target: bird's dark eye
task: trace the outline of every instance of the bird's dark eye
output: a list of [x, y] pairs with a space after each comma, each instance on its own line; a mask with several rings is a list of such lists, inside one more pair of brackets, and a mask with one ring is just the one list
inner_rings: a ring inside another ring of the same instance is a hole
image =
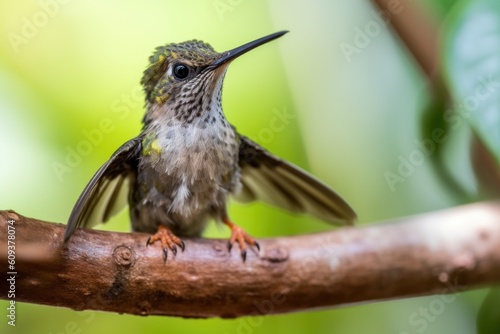
[[178, 79], [185, 79], [189, 74], [189, 68], [186, 66], [182, 64], [178, 64], [177, 66], [176, 64], [173, 70], [174, 76]]

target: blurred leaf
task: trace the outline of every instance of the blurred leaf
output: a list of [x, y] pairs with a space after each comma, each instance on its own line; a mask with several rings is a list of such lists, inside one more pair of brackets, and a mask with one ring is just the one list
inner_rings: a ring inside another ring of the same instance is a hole
[[500, 164], [500, 2], [496, 0], [468, 0], [461, 3], [450, 15], [445, 32], [444, 59], [445, 78], [448, 82], [453, 98], [457, 104], [457, 112], [462, 117], [468, 120], [475, 132], [495, 157], [496, 161]]
[[437, 15], [440, 17], [444, 16], [453, 8], [456, 3], [456, 0], [438, 0], [440, 1], [432, 0], [424, 0], [423, 3], [425, 4], [426, 8], [428, 7], [433, 10], [433, 14]]
[[492, 288], [484, 300], [479, 311], [477, 319], [477, 333], [481, 334], [500, 333], [500, 288]]
[[[444, 132], [443, 137], [447, 137], [452, 135], [449, 122], [442, 116], [448, 105], [448, 95], [442, 84], [436, 84], [433, 89], [433, 93], [431, 99], [424, 109], [422, 114], [421, 123], [421, 138], [426, 139], [433, 138], [433, 132], [440, 129]], [[454, 176], [447, 167], [446, 162], [446, 157], [445, 152], [446, 142], [442, 143], [435, 143], [434, 152], [429, 157], [434, 171], [442, 183], [446, 186], [450, 196], [453, 196], [458, 203], [465, 203], [471, 201], [471, 197], [460, 183]]]

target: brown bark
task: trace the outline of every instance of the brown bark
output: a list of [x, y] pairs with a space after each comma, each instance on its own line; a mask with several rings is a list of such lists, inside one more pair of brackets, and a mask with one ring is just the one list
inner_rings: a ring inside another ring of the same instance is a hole
[[[343, 228], [327, 233], [270, 239], [259, 239], [262, 249], [260, 254], [250, 251], [246, 262], [242, 262], [237, 246], [228, 254], [225, 240], [205, 239], [186, 239], [186, 251], [171, 257], [164, 263], [159, 245], [145, 246], [148, 235], [137, 233], [117, 233], [89, 230], [78, 230], [68, 244], [63, 244], [64, 225], [44, 222], [24, 217], [13, 212], [0, 211], [0, 263], [3, 274], [7, 272], [7, 231], [9, 223], [15, 227], [16, 263], [15, 300], [83, 310], [87, 309], [146, 315], [170, 315], [186, 317], [231, 317], [278, 313], [427, 294], [446, 293], [457, 293], [466, 288], [500, 281], [500, 202], [475, 204], [404, 219], [395, 222], [359, 228]], [[8, 285], [3, 277], [0, 281], [0, 298], [7, 299]]]
[[408, 49], [427, 77], [431, 79], [435, 78], [439, 63], [439, 32], [437, 24], [429, 14], [424, 12], [420, 5], [409, 2], [401, 3], [397, 6], [394, 6], [394, 1], [390, 0], [373, 0], [374, 4], [380, 8], [380, 10], [384, 10], [394, 31]]

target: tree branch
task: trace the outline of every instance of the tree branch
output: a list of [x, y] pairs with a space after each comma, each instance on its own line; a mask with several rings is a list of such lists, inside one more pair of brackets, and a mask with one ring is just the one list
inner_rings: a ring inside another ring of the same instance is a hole
[[402, 41], [428, 78], [435, 79], [436, 72], [439, 68], [439, 30], [437, 24], [431, 16], [422, 9], [419, 5], [409, 2], [397, 6], [397, 11], [394, 15], [389, 8], [394, 5], [392, 0], [371, 0], [375, 5], [389, 13], [390, 23], [394, 31]]
[[[0, 266], [7, 269], [7, 237], [8, 225], [15, 227], [15, 270], [15, 300], [70, 308], [80, 310], [89, 309], [143, 315], [169, 315], [187, 317], [231, 317], [289, 312], [307, 309], [436, 293], [457, 293], [466, 288], [500, 281], [500, 202], [475, 204], [404, 219], [391, 223], [359, 228], [345, 228], [319, 234], [259, 240], [262, 248], [260, 255], [250, 252], [245, 263], [241, 261], [238, 248], [228, 253], [225, 240], [186, 239], [186, 251], [164, 262], [158, 245], [146, 247], [147, 235], [138, 233], [118, 233], [90, 230], [78, 230], [68, 244], [62, 244], [64, 225], [45, 222], [23, 217], [11, 211], [0, 211]], [[7, 299], [7, 291], [12, 288], [6, 279], [0, 279], [0, 298]]]

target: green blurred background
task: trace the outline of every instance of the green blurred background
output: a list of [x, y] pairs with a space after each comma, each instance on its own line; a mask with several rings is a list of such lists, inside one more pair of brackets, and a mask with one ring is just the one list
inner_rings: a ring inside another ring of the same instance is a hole
[[[427, 160], [408, 178], [391, 190], [384, 176], [385, 171], [397, 172], [400, 155], [407, 157], [419, 139], [421, 113], [429, 102], [428, 87], [417, 66], [392, 32], [385, 27], [358, 53], [347, 59], [338, 47], [344, 42], [352, 44], [356, 29], [373, 20], [372, 12], [376, 8], [368, 1], [246, 1], [242, 0], [156, 1], [34, 1], [2, 1], [0, 10], [0, 209], [15, 209], [24, 215], [57, 222], [65, 222], [77, 197], [97, 168], [124, 142], [139, 133], [144, 104], [139, 82], [149, 56], [156, 46], [195, 38], [211, 43], [216, 50], [223, 51], [278, 30], [291, 30], [289, 34], [240, 58], [231, 65], [224, 85], [223, 104], [227, 117], [242, 133], [256, 140], [273, 152], [309, 170], [343, 195], [359, 214], [359, 225], [453, 206], [457, 204], [436, 178]], [[233, 320], [189, 320], [165, 317], [144, 317], [72, 310], [18, 303], [16, 328], [8, 327], [4, 316], [0, 323], [0, 332], [39, 333], [144, 333], [200, 331], [210, 333], [301, 333], [307, 331], [322, 333], [421, 333], [423, 327], [410, 322], [411, 316], [430, 305], [437, 297], [431, 296], [333, 309], [266, 317], [258, 322], [248, 318]], [[316, 232], [331, 229], [326, 224], [306, 217], [294, 217], [261, 204], [243, 205], [235, 203], [231, 208], [231, 217], [257, 238]], [[478, 290], [461, 294], [441, 312], [426, 322], [425, 333], [472, 333], [475, 329], [475, 317], [486, 290]], [[419, 2], [439, 23], [445, 18], [454, 1], [426, 1]], [[475, 186], [469, 165], [464, 163], [454, 171], [466, 189], [473, 191]], [[88, 147], [85, 133], [96, 131], [104, 119], [111, 123], [111, 129]], [[129, 231], [128, 214], [124, 212], [102, 229]], [[79, 149], [85, 152], [65, 170], [54, 169], [66, 164], [68, 152]], [[463, 126], [451, 146], [467, 145], [469, 130]], [[209, 237], [228, 237], [228, 231], [212, 224], [205, 234]], [[280, 130], [272, 129], [274, 118], [291, 113]], [[460, 154], [451, 150], [450, 159], [460, 161]], [[6, 301], [0, 301], [0, 309], [5, 309]]]

